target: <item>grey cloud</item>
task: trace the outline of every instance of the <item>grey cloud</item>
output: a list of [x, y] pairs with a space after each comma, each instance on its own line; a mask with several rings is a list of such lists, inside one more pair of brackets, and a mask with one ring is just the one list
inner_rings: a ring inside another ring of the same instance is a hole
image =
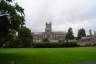
[[67, 30], [70, 26], [74, 28], [74, 32], [77, 32], [78, 29], [83, 27], [88, 31], [90, 29], [92, 29], [94, 32], [96, 25], [95, 27], [96, 21], [96, 0], [17, 0], [18, 3], [23, 7], [24, 7], [26, 16], [26, 26], [30, 28], [33, 32], [40, 31], [44, 31], [45, 23], [46, 22], [52, 22], [53, 24], [53, 30], [56, 31], [63, 31]]

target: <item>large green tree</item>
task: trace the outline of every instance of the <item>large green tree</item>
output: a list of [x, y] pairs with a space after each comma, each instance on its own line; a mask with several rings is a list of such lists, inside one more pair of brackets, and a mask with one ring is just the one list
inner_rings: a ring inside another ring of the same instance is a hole
[[[24, 13], [24, 9], [21, 7], [16, 3], [14, 3], [14, 0], [0, 0], [0, 17], [1, 15], [0, 20], [0, 38], [1, 36], [0, 41], [0, 48], [2, 46], [5, 41], [7, 36], [9, 36], [9, 33], [13, 31], [14, 31], [18, 32], [20, 28], [20, 27], [24, 25], [24, 19], [25, 21], [24, 16], [25, 16]], [[3, 36], [7, 35], [6, 36], [6, 37]], [[3, 34], [2, 35], [2, 33], [3, 33]]]
[[86, 36], [86, 32], [84, 28], [80, 29], [79, 28], [77, 38], [78, 40], [81, 39], [81, 38]]
[[7, 34], [8, 36], [9, 30], [9, 26], [10, 24], [8, 18], [5, 16], [0, 16], [0, 39], [6, 36]]
[[74, 38], [74, 36], [72, 28], [70, 27], [68, 30], [68, 31], [66, 35], [66, 40], [68, 41], [69, 40], [73, 40]]
[[16, 3], [15, 2], [13, 6], [13, 1], [15, 0], [1, 0], [0, 5], [0, 15], [7, 15], [5, 14], [9, 15], [10, 19], [10, 28], [11, 30], [15, 29], [13, 30], [18, 30], [20, 27], [21, 26], [24, 24], [24, 9], [21, 7]]
[[29, 31], [29, 29], [25, 27], [21, 27], [21, 28], [18, 33], [18, 36], [21, 43], [21, 45], [20, 43], [21, 47], [32, 47], [32, 34], [30, 29]]

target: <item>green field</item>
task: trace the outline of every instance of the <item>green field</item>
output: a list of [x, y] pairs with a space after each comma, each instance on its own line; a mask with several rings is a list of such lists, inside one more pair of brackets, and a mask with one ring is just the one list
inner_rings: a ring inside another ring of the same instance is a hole
[[11, 48], [7, 49], [0, 49], [0, 64], [65, 64], [83, 61], [96, 60], [96, 47], [81, 47], [79, 48], [23, 48], [9, 49]]

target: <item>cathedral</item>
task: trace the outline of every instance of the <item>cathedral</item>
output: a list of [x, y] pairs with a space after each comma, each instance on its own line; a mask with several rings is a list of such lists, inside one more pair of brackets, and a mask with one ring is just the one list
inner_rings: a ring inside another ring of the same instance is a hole
[[56, 42], [65, 41], [66, 32], [60, 32], [62, 31], [57, 32], [53, 32], [52, 29], [52, 23], [46, 23], [45, 30], [45, 32], [37, 32], [33, 33], [33, 42], [41, 42], [44, 41], [42, 40], [46, 38], [50, 41], [48, 42]]

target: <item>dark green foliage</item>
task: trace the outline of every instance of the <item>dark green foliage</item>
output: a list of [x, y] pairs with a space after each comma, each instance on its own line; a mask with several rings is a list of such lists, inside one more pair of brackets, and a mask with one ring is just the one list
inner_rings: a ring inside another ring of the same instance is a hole
[[93, 46], [96, 46], [96, 43], [94, 43]]
[[1, 16], [0, 19], [0, 38], [7, 36], [9, 32], [10, 24], [8, 18], [5, 16]]
[[73, 31], [71, 27], [68, 29], [68, 31], [66, 35], [66, 40], [68, 41], [69, 40], [73, 40], [74, 38]]
[[[24, 13], [24, 9], [18, 5], [18, 4], [13, 1], [15, 0], [0, 0], [0, 47], [4, 47], [2, 46], [6, 44], [9, 45], [6, 47], [13, 47], [11, 46], [10, 46], [10, 42], [13, 46], [15, 40], [11, 38], [10, 39], [12, 40], [7, 39], [8, 36], [13, 36], [9, 34], [13, 32], [13, 31], [18, 32], [22, 25], [23, 27], [25, 19], [24, 17], [25, 17]], [[14, 35], [13, 38], [15, 37]], [[14, 46], [15, 48], [15, 45]]]
[[[10, 23], [10, 24], [5, 24], [7, 20], [5, 19], [5, 20], [3, 20], [3, 22], [5, 25], [4, 27], [9, 27], [7, 28], [8, 31], [10, 29], [10, 30], [15, 30], [18, 31], [20, 27], [24, 24], [24, 20], [26, 20], [24, 19], [24, 9], [21, 7], [17, 3], [14, 3], [14, 5], [10, 4], [13, 3], [13, 0], [1, 0], [1, 2], [0, 2], [0, 15], [8, 15], [10, 18], [9, 20], [8, 23]], [[0, 25], [1, 28], [3, 28], [3, 26], [2, 25]], [[6, 21], [4, 22], [4, 21]], [[2, 21], [2, 20], [1, 20]], [[0, 31], [1, 31], [1, 30]]]
[[63, 42], [61, 43], [34, 43], [34, 47], [37, 48], [58, 48], [71, 47], [79, 47], [79, 45], [75, 42]]
[[85, 28], [84, 30], [83, 28], [78, 31], [77, 39], [81, 39], [81, 38], [86, 36]]
[[[21, 15], [25, 14], [24, 13], [24, 11], [22, 10], [25, 10], [16, 3], [13, 4], [15, 5], [12, 5], [13, 1], [14, 0], [1, 0], [0, 5], [0, 14], [8, 14], [12, 16], [13, 15], [18, 15], [16, 14]], [[21, 14], [18, 14], [19, 13]]]
[[43, 42], [49, 42], [48, 38], [45, 38], [44, 37]]
[[89, 47], [94, 45], [92, 43], [88, 43], [84, 45], [86, 46], [84, 47]]
[[4, 48], [16, 48], [20, 47], [21, 43], [20, 45], [20, 39], [19, 41], [18, 37], [14, 37], [10, 35], [6, 38], [5, 44], [4, 42], [3, 47]]
[[18, 35], [18, 36], [20, 40], [22, 47], [31, 47], [32, 45], [32, 34], [31, 32], [28, 28], [24, 27], [23, 27], [19, 30]]
[[2, 46], [6, 39], [6, 38], [8, 35], [10, 31], [9, 32], [10, 24], [8, 18], [5, 16], [0, 16], [0, 48]]
[[96, 46], [96, 43], [88, 43], [84, 45], [87, 47], [91, 47]]

